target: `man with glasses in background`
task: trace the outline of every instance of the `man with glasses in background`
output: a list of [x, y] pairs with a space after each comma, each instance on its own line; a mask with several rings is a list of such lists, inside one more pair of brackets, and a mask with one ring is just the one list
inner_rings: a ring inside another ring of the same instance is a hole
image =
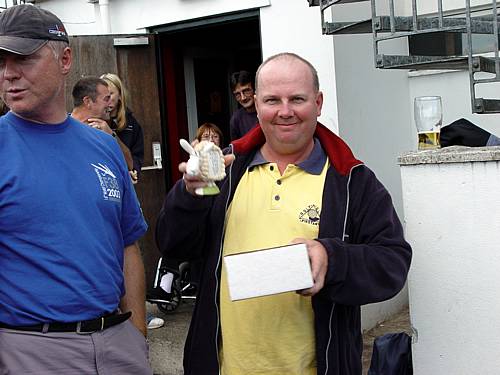
[[232, 116], [230, 122], [230, 135], [231, 141], [241, 138], [244, 135], [258, 123], [257, 114], [254, 101], [254, 96], [253, 75], [246, 71], [239, 71], [232, 74], [230, 80], [231, 89], [236, 100], [241, 106]]

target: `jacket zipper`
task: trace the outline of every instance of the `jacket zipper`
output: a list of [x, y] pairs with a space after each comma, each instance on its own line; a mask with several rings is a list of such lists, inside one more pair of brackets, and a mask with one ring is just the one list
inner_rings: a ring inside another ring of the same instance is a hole
[[[219, 288], [219, 282], [218, 271], [220, 266], [223, 250], [223, 245], [225, 233], [227, 222], [227, 212], [231, 195], [232, 185], [232, 167], [234, 162], [229, 166], [228, 181], [229, 187], [224, 212], [224, 221], [222, 233], [221, 240], [219, 248], [219, 255], [215, 271], [216, 289], [215, 287], [214, 301], [217, 317], [216, 329], [215, 340], [216, 353], [217, 357], [218, 371], [219, 375], [221, 374], [220, 365], [219, 344], [218, 340], [220, 328], [220, 316], [219, 305], [217, 301], [217, 295]], [[234, 154], [233, 144], [230, 144], [231, 153]]]
[[[346, 228], [348, 213], [349, 212], [350, 186], [352, 172], [355, 168], [360, 166], [364, 164], [357, 164], [352, 167], [349, 172], [349, 175], [347, 183], [347, 187], [346, 192], [347, 190], [346, 207], [343, 228], [342, 241], [345, 241], [346, 236]], [[329, 320], [329, 336], [325, 354], [325, 361], [326, 363], [324, 375], [328, 375], [329, 367], [329, 358], [328, 353], [330, 349], [331, 340], [333, 335], [332, 328], [332, 322], [334, 310], [336, 304], [332, 303]]]

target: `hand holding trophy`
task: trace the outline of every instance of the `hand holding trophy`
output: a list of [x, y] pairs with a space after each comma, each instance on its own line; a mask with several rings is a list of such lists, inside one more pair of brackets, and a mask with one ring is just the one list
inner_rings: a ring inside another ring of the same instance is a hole
[[190, 157], [187, 163], [186, 169], [186, 173], [191, 176], [197, 176], [202, 180], [207, 182], [206, 186], [197, 188], [195, 190], [195, 195], [214, 195], [220, 192], [215, 182], [222, 180], [225, 176], [225, 168], [224, 157], [220, 148], [212, 142], [208, 141], [201, 141], [193, 147], [184, 139], [180, 139], [180, 145], [185, 151], [189, 153]]

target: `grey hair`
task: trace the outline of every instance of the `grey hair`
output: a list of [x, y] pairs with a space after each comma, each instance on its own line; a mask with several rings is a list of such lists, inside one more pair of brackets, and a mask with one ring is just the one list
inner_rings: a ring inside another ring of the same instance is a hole
[[57, 59], [61, 56], [63, 52], [66, 47], [69, 47], [69, 43], [63, 41], [59, 41], [49, 40], [46, 44], [47, 46], [51, 48], [52, 51], [55, 58], [56, 59]]

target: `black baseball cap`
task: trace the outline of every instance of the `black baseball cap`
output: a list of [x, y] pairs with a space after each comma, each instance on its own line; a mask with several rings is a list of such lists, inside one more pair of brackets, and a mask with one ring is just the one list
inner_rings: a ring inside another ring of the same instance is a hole
[[11, 7], [0, 13], [0, 49], [17, 54], [24, 55], [28, 55], [32, 54], [42, 47], [50, 40], [69, 42], [66, 30], [62, 22], [57, 16], [50, 12], [32, 5], [23, 4]]

